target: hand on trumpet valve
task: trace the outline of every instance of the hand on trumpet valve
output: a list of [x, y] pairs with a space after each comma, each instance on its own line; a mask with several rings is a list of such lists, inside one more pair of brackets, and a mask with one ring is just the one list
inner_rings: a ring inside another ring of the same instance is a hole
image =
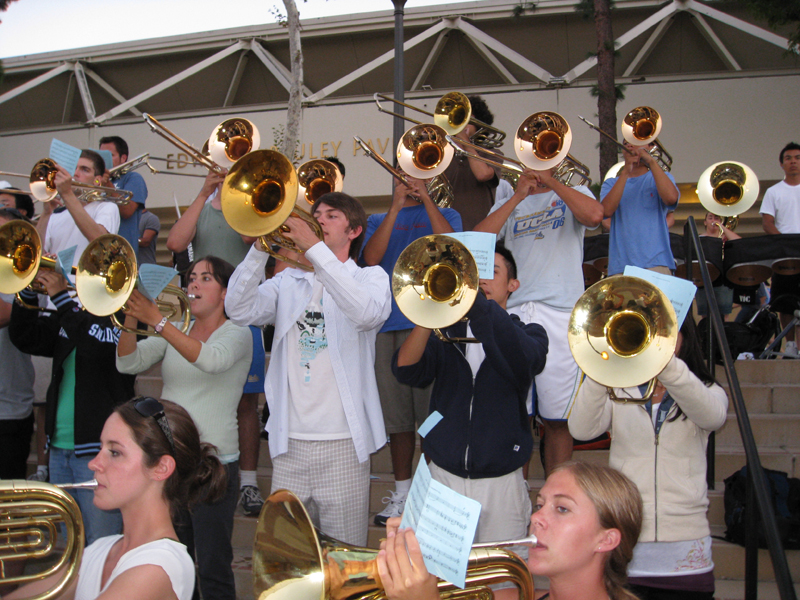
[[398, 530], [389, 529], [387, 533], [387, 539], [381, 542], [381, 548], [377, 558], [377, 568], [387, 597], [398, 600], [434, 600], [439, 598], [437, 578], [427, 571], [419, 544], [412, 529]]
[[291, 215], [285, 222], [286, 229], [283, 234], [287, 238], [293, 241], [302, 252], [305, 252], [317, 243], [320, 242], [309, 223], [300, 218]]
[[162, 315], [156, 304], [147, 298], [137, 290], [133, 290], [123, 309], [126, 315], [141, 322], [154, 327], [162, 320]]

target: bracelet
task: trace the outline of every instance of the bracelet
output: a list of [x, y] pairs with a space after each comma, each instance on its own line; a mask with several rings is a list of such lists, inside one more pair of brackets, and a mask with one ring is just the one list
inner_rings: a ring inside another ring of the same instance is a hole
[[168, 322], [168, 318], [166, 316], [161, 319], [161, 321], [154, 327], [154, 331], [159, 334], [161, 333], [164, 327], [167, 323]]

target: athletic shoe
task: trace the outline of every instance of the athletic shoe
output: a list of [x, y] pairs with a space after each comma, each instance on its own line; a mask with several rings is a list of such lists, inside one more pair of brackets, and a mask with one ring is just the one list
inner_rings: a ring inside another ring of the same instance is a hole
[[257, 486], [247, 485], [241, 488], [241, 498], [240, 500], [243, 511], [246, 516], [259, 516], [264, 501]]
[[374, 523], [379, 526], [385, 526], [388, 519], [395, 517], [400, 517], [402, 514], [407, 496], [406, 494], [400, 494], [395, 491], [390, 491], [391, 496], [383, 498], [383, 502], [387, 506], [374, 517]]
[[785, 348], [784, 353], [785, 357], [796, 358], [800, 357], [796, 343], [792, 341], [787, 342]]
[[48, 468], [42, 470], [38, 470], [32, 474], [27, 478], [30, 481], [47, 482], [49, 478]]

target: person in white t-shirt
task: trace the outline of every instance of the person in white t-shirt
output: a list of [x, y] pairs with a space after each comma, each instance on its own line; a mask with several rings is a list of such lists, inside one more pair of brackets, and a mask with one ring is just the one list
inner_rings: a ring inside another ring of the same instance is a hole
[[293, 491], [305, 505], [317, 508], [312, 518], [325, 534], [360, 547], [366, 545], [369, 509], [370, 456], [387, 442], [374, 368], [376, 334], [391, 313], [391, 296], [388, 274], [379, 266], [359, 268], [354, 261], [359, 254], [367, 222], [365, 211], [358, 200], [338, 191], [321, 196], [310, 209], [324, 233], [324, 243], [319, 240], [307, 222], [293, 216], [286, 220], [289, 231], [285, 233], [300, 249], [313, 267], [313, 272], [290, 267], [261, 284], [268, 256], [258, 241], [235, 270], [225, 298], [225, 310], [236, 325], [275, 325], [275, 335], [264, 390], [271, 414], [266, 426], [273, 467], [272, 491], [283, 488]]
[[[762, 227], [767, 234], [787, 234], [800, 233], [800, 144], [792, 142], [784, 147], [780, 154], [780, 164], [785, 174], [784, 180], [766, 190], [760, 211], [762, 217]], [[781, 325], [785, 328], [791, 320], [800, 300], [800, 275], [783, 276], [775, 275], [772, 280], [771, 297], [778, 301], [772, 305], [780, 313]], [[795, 328], [786, 334], [786, 354], [795, 357], [799, 355], [795, 339]]]
[[76, 265], [83, 251], [91, 241], [106, 233], [117, 233], [120, 225], [120, 214], [117, 205], [111, 202], [99, 201], [88, 203], [78, 198], [74, 192], [73, 181], [91, 185], [103, 185], [103, 177], [106, 165], [100, 155], [91, 150], [83, 150], [73, 175], [59, 165], [55, 179], [55, 184], [64, 205], [60, 209], [56, 200], [46, 203], [37, 228], [44, 241], [42, 250], [48, 254], [54, 254], [77, 245], [72, 264]]
[[[172, 513], [178, 508], [218, 497], [225, 492], [226, 475], [212, 445], [201, 443], [196, 426], [186, 410], [171, 402], [147, 397], [136, 397], [118, 406], [106, 421], [101, 436], [102, 449], [89, 464], [97, 481], [93, 502], [98, 508], [121, 510], [125, 534], [100, 538], [84, 551], [77, 579], [72, 581], [59, 597], [68, 600], [92, 600], [99, 597], [114, 598], [128, 596], [133, 588], [139, 600], [191, 600], [195, 582], [195, 568], [185, 546], [179, 543], [172, 522]], [[30, 584], [4, 597], [12, 600], [31, 597], [49, 589], [64, 576], [60, 571], [50, 577]]]

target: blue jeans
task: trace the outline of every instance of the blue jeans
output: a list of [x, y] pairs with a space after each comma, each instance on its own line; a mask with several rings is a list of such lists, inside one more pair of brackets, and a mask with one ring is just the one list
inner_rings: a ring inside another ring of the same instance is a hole
[[[82, 514], [84, 524], [87, 546], [101, 537], [122, 533], [122, 518], [119, 510], [105, 511], [96, 507], [93, 502], [94, 490], [76, 489], [67, 490], [76, 500]], [[94, 479], [94, 473], [88, 466], [94, 455], [77, 457], [73, 450], [51, 447], [49, 459], [50, 482], [54, 484], [65, 483], [76, 483]]]

